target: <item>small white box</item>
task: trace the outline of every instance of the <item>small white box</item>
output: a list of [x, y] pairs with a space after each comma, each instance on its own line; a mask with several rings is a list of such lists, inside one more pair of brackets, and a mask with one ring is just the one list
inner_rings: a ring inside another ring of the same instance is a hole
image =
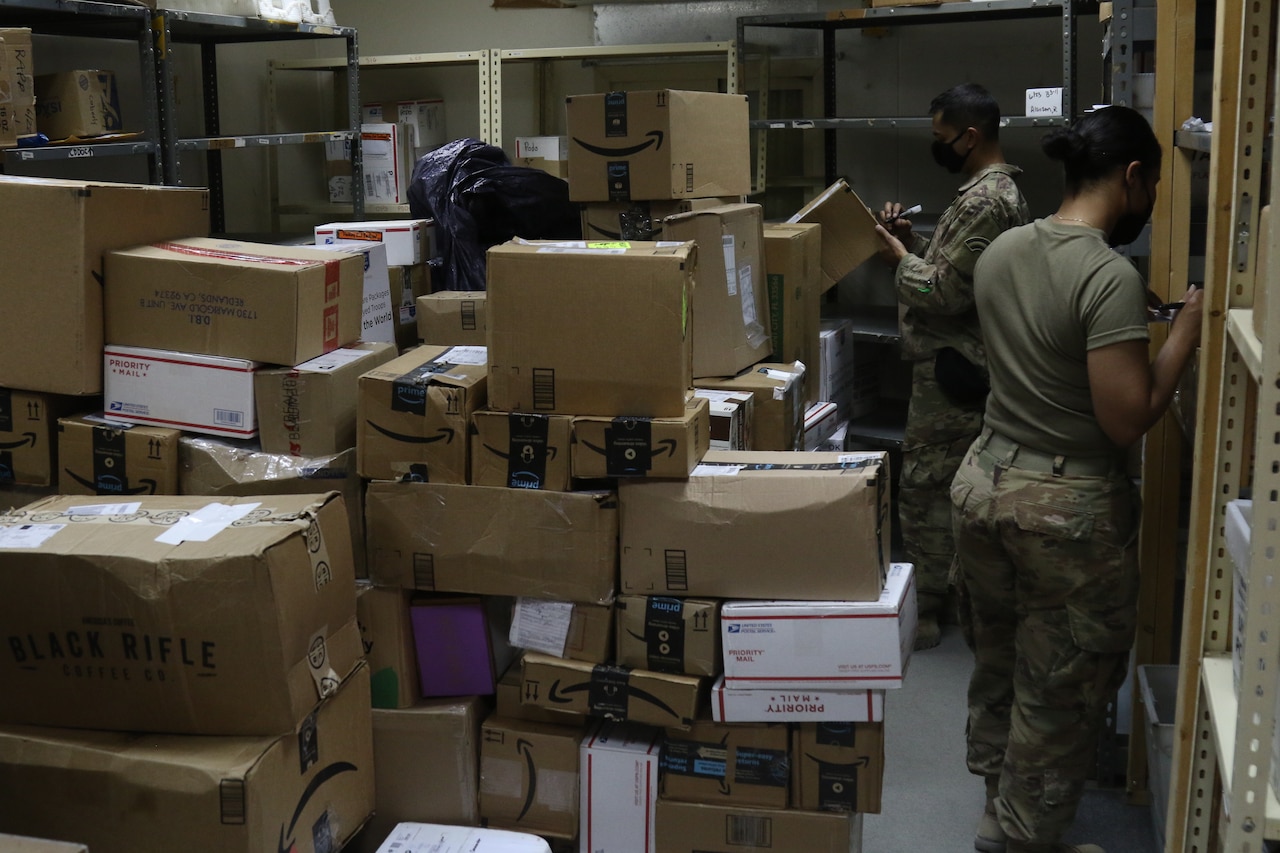
[[825, 449], [827, 442], [840, 424], [838, 418], [838, 408], [836, 404], [831, 402], [817, 402], [808, 408], [805, 415], [804, 436], [804, 451], [816, 451]]
[[413, 148], [415, 159], [432, 150], [441, 146], [447, 141], [445, 129], [444, 100], [438, 97], [398, 102], [398, 122], [411, 128], [412, 136], [408, 141]]
[[551, 849], [546, 841], [535, 835], [504, 830], [419, 823], [400, 823], [382, 843], [376, 853], [551, 853]]
[[848, 421], [842, 421], [827, 439], [819, 445], [814, 448], [814, 452], [844, 452], [846, 444], [848, 428]]
[[655, 823], [659, 784], [659, 751], [661, 732], [657, 729], [632, 723], [620, 723], [606, 720], [599, 723], [583, 740], [580, 749], [580, 850], [584, 853], [656, 853]]
[[1026, 89], [1026, 117], [1062, 116], [1062, 87]]
[[258, 434], [254, 401], [254, 374], [260, 365], [248, 360], [137, 347], [108, 345], [104, 350], [104, 417], [110, 421], [168, 427], [238, 439], [250, 438]]
[[912, 651], [917, 618], [917, 607], [912, 565], [896, 562], [890, 566], [883, 592], [878, 601], [726, 601], [721, 618], [726, 685], [759, 689], [867, 689], [900, 687]]
[[390, 266], [407, 266], [424, 262], [434, 256], [435, 236], [434, 221], [429, 219], [403, 219], [354, 222], [337, 222], [316, 226], [314, 233], [316, 245], [348, 241], [381, 242], [387, 246], [386, 262]]
[[740, 688], [727, 685], [722, 674], [711, 688], [711, 708], [713, 721], [732, 723], [766, 722], [883, 722], [885, 691], [880, 689], [854, 690], [813, 690], [806, 688], [775, 690]]
[[568, 136], [527, 136], [515, 138], [516, 158], [538, 157], [548, 160], [563, 161], [568, 159]]
[[695, 396], [707, 399], [709, 403], [711, 428], [710, 449], [738, 451], [751, 450], [751, 416], [753, 409], [753, 395], [747, 392], [733, 392], [694, 388]]
[[392, 301], [386, 245], [380, 242], [345, 240], [321, 242], [317, 239], [316, 248], [353, 254], [360, 253], [364, 255], [362, 318], [360, 339], [365, 342], [396, 342], [396, 314], [399, 306]]
[[407, 129], [397, 123], [384, 122], [363, 124], [361, 128], [361, 143], [365, 199], [367, 203], [382, 204], [407, 204], [407, 187], [412, 164], [412, 148], [406, 144], [405, 137]]

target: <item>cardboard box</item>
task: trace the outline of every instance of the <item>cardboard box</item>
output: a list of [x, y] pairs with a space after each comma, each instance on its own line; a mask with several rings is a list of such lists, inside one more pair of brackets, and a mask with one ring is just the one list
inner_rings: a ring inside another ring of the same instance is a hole
[[574, 419], [566, 415], [547, 415], [512, 413], [482, 410], [473, 413], [471, 429], [471, 484], [476, 485], [568, 491], [571, 487], [571, 451]]
[[823, 288], [821, 268], [822, 231], [819, 225], [806, 223], [786, 224], [765, 224], [764, 233], [765, 266], [772, 338], [772, 361], [784, 363], [799, 361], [806, 366], [804, 400], [806, 404], [818, 401], [813, 374], [818, 361], [818, 345], [817, 338]]
[[664, 222], [664, 239], [695, 242], [702, 247], [692, 305], [694, 335], [693, 372], [694, 377], [732, 375], [768, 357], [771, 349], [767, 290], [764, 267], [762, 208], [755, 204], [737, 204], [675, 215]]
[[483, 599], [473, 596], [432, 596], [414, 598], [410, 611], [422, 695], [427, 698], [469, 695], [493, 695], [498, 676], [511, 662], [514, 653], [506, 641], [510, 625], [511, 609], [507, 600], [493, 597]]
[[282, 849], [305, 853], [339, 850], [365, 821], [374, 807], [373, 753], [367, 668], [359, 665], [333, 695], [295, 727], [270, 737], [211, 737], [26, 727], [0, 727], [0, 785], [6, 792], [7, 823], [19, 832], [78, 838], [94, 853], [165, 853], [181, 838], [181, 849], [195, 853], [275, 853]]
[[254, 395], [254, 374], [260, 365], [250, 360], [139, 347], [108, 345], [104, 350], [104, 417], [111, 422], [166, 427], [237, 439], [253, 438], [258, 433]]
[[913, 646], [917, 616], [915, 586], [911, 564], [896, 563], [891, 566], [878, 601], [728, 601], [723, 605], [721, 618], [726, 684], [761, 688], [844, 689], [900, 688]]
[[50, 486], [57, 482], [55, 464], [58, 441], [55, 426], [59, 416], [75, 403], [74, 398], [0, 388], [0, 485]]
[[617, 619], [617, 663], [623, 666], [679, 674], [715, 676], [721, 671], [719, 616], [720, 605], [719, 601], [623, 595], [616, 601]]
[[352, 204], [351, 184], [352, 180], [351, 139], [331, 139], [324, 142], [325, 158], [323, 170], [328, 201], [335, 204]]
[[711, 691], [712, 718], [719, 722], [745, 723], [750, 722], [804, 722], [821, 721], [844, 722], [881, 722], [884, 718], [884, 690], [826, 690], [792, 689], [776, 690], [740, 688], [727, 685], [722, 675], [713, 685]]
[[687, 732], [669, 731], [663, 741], [661, 753], [662, 796], [672, 800], [783, 809], [789, 805], [789, 787], [792, 770], [790, 759], [790, 733], [787, 724], [733, 724], [699, 721]]
[[354, 448], [331, 456], [298, 457], [264, 453], [252, 442], [233, 442], [209, 437], [183, 436], [179, 445], [179, 492], [184, 495], [217, 496], [284, 495], [312, 494], [334, 491], [342, 493], [346, 507], [357, 577], [367, 577], [363, 515], [364, 485], [356, 470]]
[[578, 714], [556, 709], [545, 708], [522, 702], [523, 688], [521, 677], [522, 662], [518, 660], [507, 671], [499, 681], [495, 695], [495, 715], [504, 718], [537, 722], [579, 726], [579, 730], [585, 730], [590, 719], [584, 714]]
[[102, 391], [103, 307], [103, 255], [110, 251], [139, 244], [209, 233], [208, 190], [4, 176], [0, 178], [0, 232], [5, 235], [8, 248], [4, 288], [0, 288], [0, 339], [8, 341], [39, 340], [40, 346], [8, 346], [0, 350], [0, 387], [74, 395], [96, 394]]
[[841, 421], [827, 438], [813, 447], [813, 452], [845, 452], [848, 442], [848, 421]]
[[821, 402], [810, 405], [805, 413], [804, 451], [819, 451], [825, 446], [840, 424], [838, 408], [835, 403]]
[[363, 268], [362, 255], [324, 252], [313, 247], [291, 247], [213, 239], [185, 239], [111, 252], [106, 258], [106, 339], [115, 345], [148, 347], [237, 358], [279, 365], [295, 365], [358, 340], [360, 335]]
[[624, 480], [618, 488], [622, 510], [621, 590], [631, 594], [724, 597], [834, 599], [876, 602], [883, 588], [889, 553], [889, 475], [886, 454], [743, 453], [711, 451], [688, 481]]
[[178, 446], [181, 432], [175, 429], [109, 423], [97, 416], [78, 416], [58, 419], [58, 440], [59, 488], [61, 493], [87, 495], [178, 494], [179, 470]]
[[83, 844], [13, 835], [0, 833], [0, 849], [10, 853], [89, 853], [88, 848]]
[[687, 477], [708, 449], [710, 438], [709, 402], [699, 397], [691, 397], [687, 402], [684, 417], [676, 419], [579, 417], [573, 419], [573, 446], [572, 460], [573, 476], [585, 479], [613, 477]]
[[264, 452], [297, 456], [322, 456], [335, 454], [357, 446], [356, 414], [359, 376], [365, 372], [384, 364], [398, 356], [394, 343], [373, 342], [355, 344], [331, 352], [290, 368], [263, 368], [254, 374], [254, 391], [260, 442]]
[[580, 793], [580, 848], [591, 853], [657, 853], [655, 830], [659, 780], [658, 754], [661, 736], [658, 730], [643, 726], [606, 720], [598, 722], [582, 741], [579, 760], [581, 776]]
[[657, 847], [665, 853], [734, 853], [745, 849], [768, 850], [772, 853], [860, 853], [862, 824], [860, 815], [683, 803], [663, 798], [658, 801]]
[[363, 651], [370, 669], [372, 707], [376, 709], [398, 709], [415, 705], [421, 698], [417, 660], [410, 614], [411, 591], [359, 583], [357, 587], [357, 616]]
[[575, 838], [578, 829], [579, 767], [579, 747], [583, 728], [572, 725], [556, 725], [491, 716], [483, 724], [481, 735], [480, 781], [479, 793], [481, 818], [485, 825], [568, 839]]
[[428, 483], [374, 483], [370, 484], [366, 497], [370, 570], [376, 584], [486, 595], [512, 595], [554, 600], [611, 603], [616, 589], [618, 517], [617, 496], [611, 492], [558, 492]]
[[880, 356], [882, 349], [878, 344], [856, 340], [850, 320], [845, 318], [823, 318], [820, 323], [819, 342], [820, 355], [817, 370], [818, 397], [822, 401], [836, 403], [840, 418], [857, 418], [869, 414], [875, 407], [879, 388]]
[[880, 814], [884, 767], [884, 723], [827, 722], [823, 723], [804, 723], [794, 726], [792, 732], [791, 807], [804, 810], [870, 813]]
[[[488, 250], [488, 336], [490, 351], [490, 390], [493, 409], [507, 411], [611, 416], [682, 417], [691, 377], [691, 328], [688, 314], [697, 259], [696, 246], [632, 243], [629, 248], [589, 248], [587, 243], [563, 244], [511, 242]], [[566, 334], [571, 317], [573, 334]]]
[[114, 73], [109, 70], [76, 70], [35, 77], [37, 128], [51, 140], [91, 137], [124, 131], [120, 104]]
[[664, 239], [664, 223], [669, 216], [726, 205], [743, 203], [745, 196], [738, 195], [718, 198], [687, 198], [663, 200], [637, 200], [621, 202], [590, 202], [582, 205], [581, 222], [583, 237], [588, 240], [640, 240], [647, 241]]
[[415, 823], [400, 823], [387, 838], [384, 845], [378, 847], [376, 853], [550, 853], [551, 849], [545, 840], [535, 835], [494, 829]]
[[471, 415], [485, 404], [487, 389], [487, 356], [485, 347], [438, 347], [422, 346], [360, 375], [357, 411], [359, 470], [362, 477], [374, 479], [395, 479], [408, 475], [433, 482], [464, 484], [468, 482], [469, 454], [469, 430]]
[[824, 291], [830, 289], [848, 274], [878, 252], [883, 244], [875, 228], [877, 222], [873, 213], [843, 179], [839, 179], [786, 221], [790, 224], [809, 223], [821, 225], [821, 265]]
[[522, 699], [523, 703], [622, 721], [628, 720], [651, 725], [687, 728], [696, 719], [704, 692], [704, 680], [694, 677], [560, 659], [530, 651], [524, 656], [522, 671]]
[[430, 271], [426, 263], [388, 267], [388, 271], [393, 302], [398, 300], [396, 319], [396, 342], [402, 351], [420, 342], [417, 300], [430, 292], [432, 285]]
[[408, 203], [407, 187], [414, 160], [412, 146], [408, 138], [411, 132], [408, 126], [393, 122], [373, 122], [361, 124], [361, 144], [365, 197], [366, 203], [396, 205]]
[[752, 393], [754, 400], [751, 427], [751, 449], [761, 451], [784, 451], [797, 450], [803, 446], [804, 378], [806, 371], [801, 364], [762, 363], [734, 377], [722, 379], [704, 378], [697, 380], [699, 389]]
[[445, 132], [444, 99], [439, 96], [420, 99], [362, 105], [362, 121], [368, 123], [393, 122], [399, 124], [405, 131], [404, 144], [411, 149], [415, 160], [423, 154], [444, 144], [447, 140]]
[[752, 450], [751, 429], [754, 411], [754, 396], [748, 392], [734, 392], [695, 388], [694, 395], [709, 400], [710, 432], [709, 450]]
[[425, 262], [435, 256], [434, 221], [429, 219], [402, 219], [353, 222], [337, 222], [316, 226], [314, 230], [316, 244], [344, 241], [364, 241], [383, 242], [387, 247], [387, 262], [390, 267], [417, 265]]
[[359, 338], [365, 342], [385, 342], [394, 344], [396, 340], [398, 305], [393, 299], [400, 297], [398, 293], [393, 296], [390, 285], [389, 267], [386, 261], [386, 249], [384, 244], [359, 241], [340, 241], [315, 244], [318, 249], [343, 253], [355, 253], [363, 255], [362, 316]]
[[750, 192], [748, 109], [746, 96], [674, 90], [599, 93], [566, 98], [567, 133], [570, 138], [569, 177], [571, 200], [587, 202], [668, 199], [743, 195]]
[[420, 340], [429, 345], [444, 346], [461, 345], [486, 346], [486, 292], [456, 291], [440, 291], [417, 297], [417, 333]]
[[9, 514], [0, 532], [0, 621], [13, 641], [0, 658], [0, 721], [84, 728], [200, 734], [265, 735], [290, 731], [355, 668], [361, 656], [350, 541], [343, 502], [337, 494], [221, 500], [164, 496], [101, 499], [95, 505], [82, 497], [53, 497]]
[[613, 607], [608, 605], [549, 601], [520, 597], [516, 601], [511, 622], [509, 641], [511, 646], [540, 652], [558, 657], [597, 663], [605, 663], [613, 659]]
[[14, 147], [18, 138], [35, 132], [34, 113], [34, 87], [31, 30], [27, 28], [0, 28], [0, 147]]

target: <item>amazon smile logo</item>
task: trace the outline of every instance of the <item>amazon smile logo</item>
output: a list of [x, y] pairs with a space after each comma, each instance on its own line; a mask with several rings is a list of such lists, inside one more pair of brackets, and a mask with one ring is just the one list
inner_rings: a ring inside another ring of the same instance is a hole
[[23, 432], [21, 440], [9, 442], [0, 442], [0, 451], [5, 450], [12, 450], [28, 446], [35, 448], [37, 443], [37, 434], [33, 432]]
[[609, 147], [593, 144], [577, 137], [572, 138], [574, 142], [588, 152], [604, 158], [627, 158], [640, 153], [651, 147], [655, 152], [661, 149], [664, 138], [664, 132], [660, 130], [655, 130], [645, 133], [646, 139], [640, 143], [626, 146], [614, 147]]
[[278, 846], [279, 853], [296, 853], [297, 847], [294, 837], [294, 832], [301, 817], [307, 805], [321, 787], [330, 780], [345, 773], [358, 771], [357, 766], [349, 762], [335, 762], [316, 773], [300, 797], [287, 828], [282, 824]]
[[143, 484], [134, 488], [128, 488], [125, 481], [113, 476], [104, 476], [95, 481], [84, 478], [68, 469], [64, 468], [64, 473], [81, 486], [96, 494], [104, 494], [108, 495], [121, 494], [133, 495], [144, 494], [152, 495], [156, 493], [157, 484], [154, 479], [145, 478], [138, 481]]
[[521, 810], [516, 819], [518, 821], [522, 820], [531, 808], [535, 799], [537, 783], [536, 763], [533, 754], [533, 744], [529, 741], [522, 738], [517, 740], [516, 746], [519, 753], [524, 756], [526, 762], [528, 782], [526, 789], [526, 796]]
[[443, 441], [447, 444], [452, 443], [456, 432], [453, 428], [445, 427], [440, 428], [435, 435], [423, 436], [404, 434], [390, 430], [366, 419], [368, 425], [381, 434], [398, 442], [414, 444], [426, 444]]

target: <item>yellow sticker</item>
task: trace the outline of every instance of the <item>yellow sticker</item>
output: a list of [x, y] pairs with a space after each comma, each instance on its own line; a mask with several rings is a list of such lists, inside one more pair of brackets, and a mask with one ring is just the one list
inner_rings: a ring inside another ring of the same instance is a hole
[[587, 242], [587, 248], [594, 249], [627, 249], [631, 248], [630, 243], [623, 241], [614, 241], [610, 242]]

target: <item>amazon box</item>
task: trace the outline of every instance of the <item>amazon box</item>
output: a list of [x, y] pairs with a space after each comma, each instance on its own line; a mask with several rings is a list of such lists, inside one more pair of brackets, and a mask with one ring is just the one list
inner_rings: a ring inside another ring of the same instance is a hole
[[824, 291], [833, 287], [850, 272], [877, 253], [883, 244], [876, 230], [877, 220], [872, 212], [843, 179], [839, 179], [787, 220], [787, 224], [806, 223], [821, 225], [821, 266]]
[[659, 782], [658, 758], [661, 733], [651, 727], [605, 720], [598, 721], [582, 742], [580, 750], [580, 849], [594, 853], [657, 853], [655, 829]]
[[657, 847], [665, 853], [735, 853], [742, 850], [768, 850], [772, 853], [862, 853], [862, 815], [756, 808], [735, 806], [686, 803], [660, 798], [658, 806]]
[[103, 256], [110, 251], [145, 243], [208, 234], [208, 190], [7, 176], [0, 176], [0, 232], [7, 238], [5, 285], [0, 291], [0, 339], [11, 342], [38, 340], [41, 346], [6, 346], [0, 350], [0, 387], [73, 395], [97, 394], [102, 391], [103, 307]]
[[708, 400], [711, 436], [709, 446], [710, 450], [752, 450], [751, 429], [754, 411], [752, 394], [745, 391], [735, 392], [701, 388], [694, 388], [694, 395]]
[[0, 849], [10, 853], [89, 853], [88, 848], [83, 844], [22, 836], [0, 833]]
[[360, 476], [371, 479], [398, 479], [405, 476], [433, 482], [463, 484], [468, 483], [468, 441], [471, 414], [485, 404], [487, 385], [486, 351], [484, 347], [436, 347], [424, 345], [360, 375], [357, 412], [359, 468]]
[[880, 722], [820, 722], [797, 724], [792, 730], [791, 806], [796, 809], [880, 814], [884, 767], [884, 724]]
[[57, 482], [55, 460], [58, 442], [56, 428], [57, 418], [75, 404], [75, 398], [0, 388], [0, 485], [51, 486]]
[[[368, 669], [359, 665], [335, 692], [295, 726], [273, 736], [208, 737], [17, 726], [0, 727], [0, 785], [5, 791], [5, 825], [19, 832], [78, 838], [94, 853], [165, 853], [177, 846], [192, 853], [332, 853], [352, 838], [374, 808], [373, 738], [368, 705]], [[122, 807], [121, 803], [148, 804], [144, 807]]]
[[472, 419], [471, 452], [472, 456], [471, 483], [475, 485], [566, 491], [571, 488], [571, 451], [574, 419], [566, 415], [543, 415], [482, 410], [474, 413]]
[[280, 365], [296, 365], [356, 341], [361, 335], [364, 261], [362, 254], [213, 239], [185, 239], [112, 252], [107, 255], [105, 297], [106, 339], [115, 345], [146, 347], [229, 357]]
[[783, 809], [788, 806], [791, 773], [789, 731], [787, 724], [730, 724], [699, 720], [687, 731], [669, 731], [663, 741], [661, 752], [662, 796], [674, 800]]
[[734, 393], [750, 393], [753, 397], [751, 424], [751, 449], [758, 451], [791, 451], [803, 448], [804, 408], [804, 378], [807, 371], [804, 365], [797, 362], [792, 364], [762, 363], [734, 377], [721, 379], [705, 378], [697, 380], [698, 390], [708, 389]]
[[763, 234], [772, 349], [771, 361], [783, 363], [800, 362], [806, 366], [804, 400], [806, 404], [820, 401], [813, 386], [813, 372], [818, 364], [818, 334], [823, 287], [821, 267], [822, 226], [806, 223], [765, 225]]
[[651, 725], [687, 728], [696, 719], [704, 691], [704, 682], [700, 678], [560, 659], [530, 651], [524, 656], [522, 674], [522, 702], [547, 708], [564, 710], [621, 721], [627, 720]]
[[704, 399], [692, 396], [687, 402], [684, 416], [677, 419], [622, 417], [578, 417], [573, 419], [573, 476], [585, 479], [613, 477], [687, 477], [708, 449], [710, 438], [709, 403]]
[[553, 710], [522, 702], [523, 690], [521, 679], [522, 661], [516, 660], [499, 681], [495, 695], [495, 715], [504, 718], [549, 723], [560, 725], [575, 725], [585, 729], [590, 719], [584, 714], [578, 714], [560, 710]]
[[37, 129], [51, 140], [99, 136], [124, 131], [115, 75], [111, 70], [77, 70], [37, 76], [35, 80]]
[[371, 577], [377, 584], [433, 591], [515, 596], [604, 604], [612, 602], [616, 588], [618, 511], [614, 492], [559, 492], [429, 483], [373, 483], [369, 486], [366, 499]]
[[569, 179], [571, 201], [587, 202], [696, 198], [743, 195], [750, 192], [750, 164], [747, 98], [742, 95], [673, 90], [608, 92], [566, 98], [567, 133], [570, 138]]
[[397, 588], [376, 587], [364, 582], [357, 585], [357, 615], [364, 654], [370, 669], [372, 707], [379, 709], [407, 708], [418, 702], [421, 696], [417, 660], [410, 614], [411, 591]]
[[721, 670], [719, 619], [720, 605], [719, 601], [623, 595], [616, 601], [617, 619], [617, 661], [619, 665], [663, 672], [701, 676], [716, 676]]
[[523, 597], [516, 600], [512, 616], [509, 640], [511, 646], [540, 652], [557, 657], [600, 663], [609, 662], [613, 656], [613, 607], [599, 604], [546, 601]]
[[579, 812], [579, 745], [584, 732], [580, 725], [558, 725], [492, 716], [484, 722], [481, 733], [480, 780], [479, 794], [481, 818], [485, 825], [572, 840], [577, 835]]
[[[694, 336], [693, 376], [730, 376], [768, 357], [771, 350], [770, 323], [764, 261], [762, 208], [756, 204], [735, 204], [676, 215], [667, 219], [664, 225], [664, 240], [693, 241], [704, 249], [699, 258], [697, 281], [692, 300]], [[722, 249], [718, 252], [705, 249], [717, 246]]]
[[877, 601], [728, 601], [723, 606], [721, 620], [723, 635], [726, 684], [761, 689], [879, 689], [900, 687], [911, 655], [916, 626], [916, 596], [912, 564], [896, 563], [891, 566], [882, 592]]
[[466, 291], [441, 291], [417, 297], [417, 333], [420, 340], [429, 345], [440, 346], [485, 346], [487, 333], [486, 316], [487, 293]]
[[742, 688], [727, 685], [722, 675], [713, 685], [711, 691], [712, 718], [719, 722], [745, 723], [752, 722], [883, 722], [885, 690], [831, 690], [785, 689], [777, 690]]
[[378, 342], [352, 344], [293, 367], [260, 369], [254, 376], [254, 395], [257, 411], [260, 443], [264, 452], [297, 456], [323, 456], [336, 454], [356, 446], [356, 414], [358, 382], [360, 375], [395, 358], [398, 353], [394, 344]]
[[431, 282], [430, 267], [425, 263], [411, 265], [389, 266], [388, 270], [391, 298], [397, 305], [395, 322], [397, 346], [402, 350], [412, 347], [420, 341], [417, 300], [431, 291]]
[[104, 416], [108, 421], [174, 428], [235, 439], [252, 439], [258, 433], [254, 395], [254, 375], [260, 364], [245, 359], [109, 344], [104, 350]]
[[406, 266], [424, 263], [435, 256], [435, 227], [432, 219], [405, 219], [357, 222], [337, 222], [316, 226], [314, 230], [315, 243], [320, 244], [347, 241], [381, 242], [387, 246], [387, 262], [390, 267]]
[[180, 431], [175, 429], [110, 423], [98, 417], [77, 416], [58, 420], [59, 488], [62, 494], [97, 495], [178, 494]]
[[488, 327], [491, 405], [496, 410], [553, 414], [674, 418], [683, 417], [691, 375], [692, 326], [689, 314], [697, 255], [694, 244], [631, 243], [629, 247], [594, 247], [586, 243], [509, 243], [488, 250]]
[[633, 240], [650, 241], [664, 239], [664, 222], [668, 216], [724, 205], [742, 203], [744, 196], [720, 198], [687, 198], [668, 200], [642, 200], [622, 202], [593, 202], [582, 205], [581, 221], [583, 238], [590, 241]]
[[215, 735], [275, 735], [290, 731], [355, 668], [361, 657], [349, 534], [342, 499], [334, 494], [214, 500], [165, 496], [113, 498], [54, 497], [9, 513], [0, 529], [0, 623], [8, 640], [0, 659], [0, 721], [80, 728]]

